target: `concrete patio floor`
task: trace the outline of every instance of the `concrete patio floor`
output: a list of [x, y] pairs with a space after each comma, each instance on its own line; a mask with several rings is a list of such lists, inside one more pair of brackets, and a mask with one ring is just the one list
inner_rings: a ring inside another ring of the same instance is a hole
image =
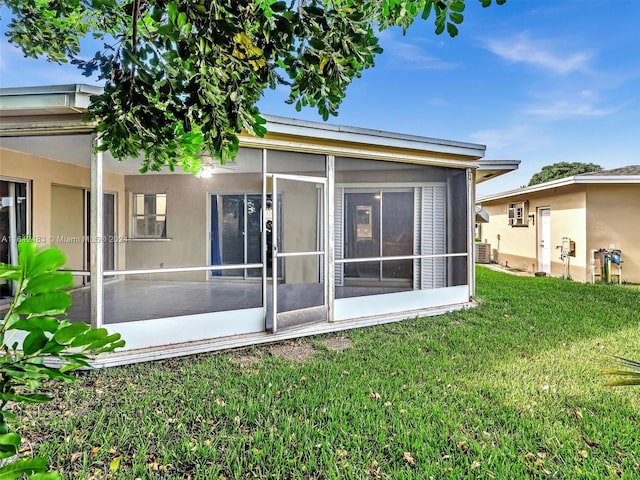
[[[104, 323], [108, 324], [227, 311], [262, 307], [262, 288], [260, 282], [220, 282], [214, 281], [202, 282], [132, 280], [118, 280], [104, 283]], [[285, 312], [322, 305], [322, 284], [283, 284], [278, 286], [278, 312]], [[67, 313], [70, 321], [90, 322], [90, 287], [83, 287], [72, 292], [72, 306]], [[398, 292], [409, 289], [401, 287], [348, 286], [336, 288], [336, 298], [342, 298]], [[268, 296], [272, 292], [269, 285]]]

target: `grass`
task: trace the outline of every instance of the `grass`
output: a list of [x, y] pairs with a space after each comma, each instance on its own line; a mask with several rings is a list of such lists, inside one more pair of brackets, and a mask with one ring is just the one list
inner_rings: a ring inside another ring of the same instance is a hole
[[[639, 390], [634, 388], [607, 388], [598, 372], [607, 366], [606, 354], [640, 358], [639, 290], [617, 286], [580, 284], [556, 279], [517, 277], [478, 267], [477, 277], [480, 308], [343, 333], [354, 345], [340, 353], [323, 347], [322, 337], [300, 340], [316, 347], [315, 357], [301, 364], [269, 355], [266, 347], [79, 373], [77, 386], [51, 384], [53, 403], [26, 408], [23, 433], [37, 453], [50, 457], [52, 465], [70, 478], [103, 478], [230, 479], [253, 478], [299, 479], [560, 478], [636, 478], [640, 475]], [[252, 363], [238, 363], [240, 356], [250, 356]]]

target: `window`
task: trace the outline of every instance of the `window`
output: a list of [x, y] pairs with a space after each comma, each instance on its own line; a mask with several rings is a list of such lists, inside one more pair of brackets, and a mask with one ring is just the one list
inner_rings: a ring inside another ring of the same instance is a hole
[[527, 219], [527, 202], [525, 201], [523, 202], [519, 202], [508, 204], [508, 209], [507, 213], [508, 219], [508, 225], [513, 226], [528, 226]]
[[166, 227], [166, 194], [133, 194], [133, 238], [167, 238]]

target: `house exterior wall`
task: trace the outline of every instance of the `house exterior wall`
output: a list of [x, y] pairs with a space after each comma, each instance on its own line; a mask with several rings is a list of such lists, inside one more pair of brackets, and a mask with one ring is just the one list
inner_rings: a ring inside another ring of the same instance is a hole
[[[56, 161], [45, 158], [0, 148], [0, 176], [30, 182], [31, 188], [30, 202], [31, 208], [31, 236], [41, 245], [55, 244], [70, 258], [69, 268], [82, 268], [79, 243], [61, 238], [69, 231], [84, 235], [77, 227], [84, 217], [76, 218], [85, 209], [82, 203], [84, 192], [90, 190], [90, 168]], [[114, 193], [116, 197], [116, 233], [120, 236], [125, 230], [124, 177], [119, 174], [104, 172], [104, 191]], [[76, 194], [74, 203], [81, 202], [65, 208], [73, 208], [73, 218], [70, 212], [59, 212], [55, 216], [52, 210], [59, 205], [57, 193], [68, 194], [71, 187]], [[116, 262], [123, 266], [126, 253], [125, 242], [116, 242]]]
[[[200, 179], [192, 175], [175, 173], [171, 174], [126, 175], [125, 182], [127, 197], [127, 251], [126, 270], [206, 266], [208, 261], [209, 193], [239, 193], [246, 192], [257, 193], [261, 192], [261, 174], [225, 174], [215, 175], [209, 179]], [[150, 240], [132, 240], [131, 222], [133, 211], [131, 203], [133, 194], [144, 194], [165, 193], [167, 197], [167, 239]], [[207, 272], [186, 272], [167, 274], [147, 274], [132, 276], [131, 278], [162, 280], [201, 281], [207, 279]]]
[[[562, 276], [564, 268], [557, 246], [561, 245], [563, 237], [569, 237], [576, 242], [576, 257], [570, 259], [570, 277], [584, 282], [588, 271], [586, 236], [586, 218], [585, 214], [586, 194], [582, 191], [570, 191], [544, 195], [517, 196], [482, 203], [482, 207], [490, 214], [489, 223], [482, 225], [482, 239], [491, 245], [494, 261], [502, 265], [532, 273], [538, 270], [539, 220], [539, 208], [549, 208], [551, 221], [551, 276]], [[509, 203], [528, 201], [528, 213], [536, 216], [528, 220], [527, 226], [512, 226], [508, 225], [507, 210]]]
[[[640, 185], [636, 184], [622, 185], [611, 185], [596, 184], [587, 186], [587, 255], [590, 266], [592, 251], [602, 248], [608, 249], [612, 244], [617, 249], [622, 250], [622, 280], [634, 283], [640, 283], [640, 211]], [[591, 280], [589, 271], [587, 280]]]

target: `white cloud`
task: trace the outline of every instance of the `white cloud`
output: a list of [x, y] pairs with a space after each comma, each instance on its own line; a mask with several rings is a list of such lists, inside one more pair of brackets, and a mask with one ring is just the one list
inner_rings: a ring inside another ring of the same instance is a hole
[[557, 119], [571, 117], [601, 117], [613, 114], [620, 110], [620, 107], [614, 108], [600, 108], [593, 103], [583, 102], [573, 102], [562, 100], [546, 105], [542, 105], [528, 108], [523, 111], [527, 114], [550, 119]]
[[488, 148], [498, 150], [503, 149], [514, 143], [516, 143], [521, 139], [526, 138], [530, 129], [525, 126], [515, 126], [504, 130], [496, 129], [490, 129], [477, 131], [471, 134], [470, 137], [472, 141], [487, 145]]
[[456, 67], [454, 63], [447, 62], [437, 57], [425, 53], [423, 49], [415, 45], [409, 43], [396, 41], [388, 44], [385, 48], [385, 53], [389, 54], [396, 63], [400, 63], [409, 69], [424, 70], [438, 70], [451, 69]]
[[[426, 49], [416, 44], [397, 40], [394, 34], [386, 30], [379, 34], [380, 43], [384, 50], [383, 56], [396, 68], [400, 68], [412, 70], [444, 70], [456, 68], [457, 65], [427, 53]], [[439, 47], [430, 40], [426, 43], [435, 49]]]
[[593, 90], [585, 89], [579, 92], [575, 95], [563, 93], [561, 98], [549, 99], [539, 100], [537, 104], [528, 107], [523, 110], [523, 114], [539, 117], [546, 119], [553, 120], [575, 117], [602, 117], [611, 115], [616, 113], [622, 109], [624, 105], [612, 107], [602, 107], [600, 98], [597, 92]]
[[476, 131], [471, 134], [470, 138], [472, 142], [483, 144], [487, 146], [487, 153], [486, 158], [490, 158], [501, 157], [505, 155], [510, 159], [515, 154], [528, 151], [534, 151], [552, 143], [550, 139], [530, 126], [524, 125], [515, 125], [502, 129], [496, 128]]
[[494, 54], [506, 60], [516, 63], [524, 63], [540, 67], [558, 74], [567, 74], [573, 72], [582, 72], [587, 70], [588, 63], [592, 55], [586, 51], [570, 53], [561, 53], [562, 47], [559, 42], [553, 42], [546, 40], [533, 40], [526, 34], [521, 34], [512, 38], [498, 39], [492, 39], [484, 41], [485, 47]]

